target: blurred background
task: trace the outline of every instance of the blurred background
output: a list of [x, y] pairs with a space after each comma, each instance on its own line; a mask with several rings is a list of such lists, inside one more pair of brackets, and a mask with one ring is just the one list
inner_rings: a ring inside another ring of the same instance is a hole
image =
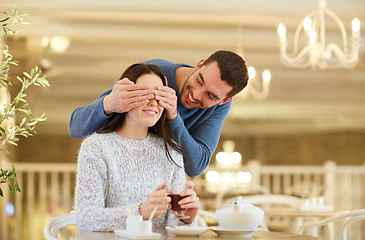
[[[252, 170], [267, 166], [297, 166], [302, 169], [306, 166], [316, 169], [346, 166], [350, 165], [359, 170], [359, 186], [363, 183], [365, 171], [365, 45], [365, 39], [360, 37], [360, 49], [356, 66], [351, 69], [342, 68], [318, 70], [308, 67], [303, 69], [287, 67], [280, 60], [280, 43], [276, 28], [281, 22], [286, 26], [288, 50], [292, 51], [294, 32], [306, 15], [318, 8], [318, 1], [262, 0], [251, 1], [243, 0], [214, 1], [210, 0], [187, 0], [183, 1], [159, 0], [80, 1], [60, 0], [7, 1], [0, 2], [0, 11], [10, 11], [15, 5], [20, 14], [28, 14], [25, 19], [30, 25], [15, 26], [19, 33], [4, 40], [20, 66], [11, 68], [10, 77], [14, 79], [37, 64], [47, 76], [52, 87], [41, 89], [29, 89], [29, 102], [35, 116], [46, 112], [47, 122], [36, 125], [37, 134], [29, 139], [21, 138], [18, 147], [9, 147], [10, 155], [6, 156], [19, 170], [20, 181], [23, 192], [15, 197], [7, 196], [0, 200], [4, 205], [12, 201], [18, 214], [7, 216], [1, 208], [1, 228], [4, 239], [39, 239], [45, 221], [52, 216], [71, 210], [74, 182], [75, 166], [81, 139], [71, 139], [68, 134], [68, 125], [71, 114], [78, 106], [90, 104], [101, 94], [110, 88], [128, 65], [153, 58], [160, 58], [193, 66], [217, 50], [223, 49], [238, 52], [256, 71], [256, 77], [251, 79], [252, 86], [235, 97], [229, 114], [224, 124], [219, 143], [210, 165], [204, 174], [194, 179], [208, 200], [222, 189], [206, 190], [207, 171], [213, 172], [213, 182], [224, 178], [224, 170], [231, 174], [234, 169], [250, 173], [246, 182], [255, 181], [255, 184], [263, 185], [262, 176]], [[354, 17], [358, 18], [362, 27], [365, 23], [365, 0], [328, 0], [327, 5], [344, 23], [348, 37], [351, 37], [351, 22]], [[224, 166], [216, 158], [217, 152], [232, 153], [237, 151], [240, 155], [239, 160]], [[341, 44], [342, 36], [334, 22], [328, 22], [327, 39]], [[345, 207], [363, 207], [362, 193], [357, 200], [348, 200]], [[30, 227], [24, 219], [36, 216], [42, 218], [36, 227]], [[267, 180], [265, 187], [271, 192], [284, 191], [283, 184], [273, 190], [273, 181]], [[261, 83], [265, 79], [261, 75], [266, 70], [270, 71], [270, 83]], [[317, 179], [322, 185], [326, 177], [322, 175]], [[58, 191], [54, 189], [49, 183], [56, 184]], [[9, 92], [16, 92], [17, 84]], [[264, 88], [265, 94], [257, 94]], [[20, 228], [22, 233], [13, 231]], [[207, 200], [206, 208], [210, 208]], [[56, 172], [62, 170], [67, 173]]]

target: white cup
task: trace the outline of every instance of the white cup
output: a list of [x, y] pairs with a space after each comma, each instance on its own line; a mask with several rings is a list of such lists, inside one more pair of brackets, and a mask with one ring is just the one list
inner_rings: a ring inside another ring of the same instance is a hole
[[306, 208], [310, 207], [310, 200], [308, 199], [304, 199], [303, 202], [302, 206]]
[[315, 207], [314, 208], [318, 206], [318, 201], [317, 197], [311, 197], [310, 199], [310, 203], [311, 207]]
[[144, 220], [146, 221], [137, 222], [135, 223], [135, 227], [134, 225], [136, 231], [135, 234], [151, 234], [152, 232], [152, 221], [150, 221]]
[[136, 234], [137, 230], [140, 230], [136, 228], [136, 226], [138, 223], [143, 221], [143, 220], [142, 216], [136, 215], [131, 215], [127, 217], [126, 222], [126, 228], [127, 232], [131, 233], [132, 234]]

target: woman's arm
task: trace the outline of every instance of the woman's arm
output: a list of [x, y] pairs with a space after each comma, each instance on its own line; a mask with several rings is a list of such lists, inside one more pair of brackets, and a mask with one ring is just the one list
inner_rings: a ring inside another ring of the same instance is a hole
[[107, 165], [103, 160], [99, 144], [92, 142], [87, 138], [83, 143], [79, 152], [77, 182], [75, 196], [76, 224], [79, 232], [102, 231], [108, 231], [125, 228], [125, 221], [129, 211], [138, 212], [139, 203], [129, 204], [131, 205], [115, 208], [107, 208], [105, 204], [108, 193], [108, 177]]

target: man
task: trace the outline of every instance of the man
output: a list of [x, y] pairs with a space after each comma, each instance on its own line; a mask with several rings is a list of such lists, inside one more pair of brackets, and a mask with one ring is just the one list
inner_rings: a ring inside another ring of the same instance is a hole
[[167, 112], [168, 123], [178, 139], [185, 155], [185, 172], [191, 177], [201, 174], [208, 165], [211, 157], [217, 145], [224, 120], [230, 108], [232, 97], [239, 92], [247, 85], [248, 75], [245, 61], [238, 55], [230, 51], [221, 50], [214, 53], [207, 59], [199, 61], [195, 68], [186, 64], [177, 64], [161, 59], [148, 60], [143, 63], [153, 64], [161, 69], [167, 79], [169, 87], [161, 87], [157, 90], [153, 90], [146, 86], [135, 85], [127, 79], [122, 79], [116, 82], [114, 87], [103, 94], [90, 105], [79, 107], [72, 114], [70, 121], [69, 132], [71, 137], [81, 138], [102, 128], [114, 112], [123, 113], [140, 106], [146, 105], [149, 99], [155, 98]]

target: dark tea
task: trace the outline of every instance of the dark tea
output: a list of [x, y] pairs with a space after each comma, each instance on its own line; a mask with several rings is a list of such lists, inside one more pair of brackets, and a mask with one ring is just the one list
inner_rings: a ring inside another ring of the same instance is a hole
[[171, 210], [174, 212], [178, 212], [178, 213], [182, 211], [183, 210], [178, 203], [181, 199], [185, 198], [187, 196], [183, 197], [182, 197], [178, 194], [168, 194], [168, 195], [171, 199], [171, 204], [170, 202], [171, 208]]

